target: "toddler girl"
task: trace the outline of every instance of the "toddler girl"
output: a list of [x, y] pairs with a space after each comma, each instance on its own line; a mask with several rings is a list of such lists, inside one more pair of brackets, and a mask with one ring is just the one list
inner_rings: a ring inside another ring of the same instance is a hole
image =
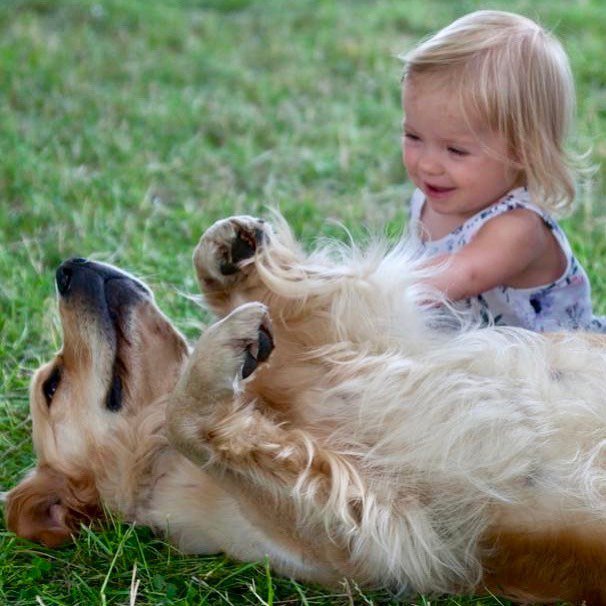
[[424, 253], [433, 258], [429, 263], [444, 267], [429, 282], [452, 300], [466, 300], [478, 317], [538, 331], [580, 329], [606, 332], [606, 320], [593, 316], [587, 275], [573, 255], [567, 238], [551, 215], [569, 211], [574, 201], [573, 173], [563, 146], [574, 109], [574, 86], [567, 57], [558, 41], [530, 19], [501, 11], [480, 11], [464, 16], [425, 41], [404, 57], [403, 97], [404, 119], [403, 162], [416, 189], [411, 202], [411, 231]]

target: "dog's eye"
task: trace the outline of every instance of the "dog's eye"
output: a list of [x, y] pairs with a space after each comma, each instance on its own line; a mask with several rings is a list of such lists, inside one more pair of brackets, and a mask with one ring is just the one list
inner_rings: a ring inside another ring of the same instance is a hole
[[51, 373], [48, 377], [44, 382], [42, 386], [42, 390], [48, 406], [50, 406], [52, 400], [61, 380], [61, 371], [59, 367], [55, 367]]

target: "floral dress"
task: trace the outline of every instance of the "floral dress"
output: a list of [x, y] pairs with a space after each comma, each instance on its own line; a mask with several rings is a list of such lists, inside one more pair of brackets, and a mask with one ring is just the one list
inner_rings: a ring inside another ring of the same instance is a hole
[[425, 200], [424, 194], [419, 190], [415, 191], [411, 200], [410, 225], [411, 237], [417, 240], [420, 251], [425, 255], [432, 256], [457, 252], [469, 242], [487, 221], [504, 213], [521, 208], [537, 213], [551, 231], [564, 253], [567, 262], [565, 272], [554, 282], [530, 288], [514, 288], [506, 286], [499, 286], [464, 301], [463, 305], [472, 309], [474, 315], [485, 321], [491, 319], [495, 324], [516, 326], [540, 332], [571, 330], [585, 330], [606, 333], [606, 317], [593, 316], [590, 285], [586, 272], [574, 256], [567, 238], [557, 222], [546, 212], [530, 202], [530, 197], [526, 188], [521, 187], [513, 190], [492, 205], [476, 214], [443, 238], [431, 241], [422, 239], [421, 213]]

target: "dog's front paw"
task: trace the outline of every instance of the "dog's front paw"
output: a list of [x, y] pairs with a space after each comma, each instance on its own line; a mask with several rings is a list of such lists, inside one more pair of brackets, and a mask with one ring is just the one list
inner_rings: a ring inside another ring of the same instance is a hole
[[252, 259], [259, 248], [270, 238], [271, 228], [265, 221], [249, 216], [244, 215], [229, 218], [217, 222], [206, 231], [201, 238], [194, 252], [194, 264], [200, 285], [203, 290], [229, 286], [248, 274]]
[[221, 322], [224, 333], [223, 345], [231, 349], [234, 357], [234, 366], [231, 373], [235, 378], [246, 379], [252, 375], [260, 365], [268, 360], [274, 348], [274, 343], [268, 311], [266, 306], [257, 302], [241, 305]]
[[237, 391], [239, 382], [250, 377], [263, 363], [267, 362], [274, 348], [274, 341], [267, 307], [260, 302], [250, 302], [238, 307], [224, 318], [212, 325], [202, 334], [193, 351], [187, 367], [180, 380], [179, 391], [188, 393], [207, 404], [220, 394], [229, 395]]
[[261, 303], [253, 302], [241, 305], [228, 315], [208, 328], [199, 339], [173, 392], [166, 400], [167, 436], [171, 444], [186, 457], [199, 464], [206, 464], [218, 455], [224, 459], [249, 450], [254, 439], [250, 432], [250, 416], [246, 409], [246, 386], [240, 383], [250, 378], [270, 359], [274, 346], [274, 342], [267, 307]]

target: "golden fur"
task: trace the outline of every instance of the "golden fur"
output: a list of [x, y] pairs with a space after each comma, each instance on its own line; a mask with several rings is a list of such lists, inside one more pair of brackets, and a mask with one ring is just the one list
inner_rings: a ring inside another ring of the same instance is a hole
[[101, 514], [101, 506], [164, 534], [185, 552], [206, 553], [222, 551], [239, 560], [260, 560], [267, 556], [277, 572], [332, 586], [348, 576], [363, 584], [411, 592], [493, 592], [524, 601], [606, 603], [606, 340], [593, 334], [542, 336], [511, 328], [454, 327], [455, 315], [424, 303], [430, 295], [419, 284], [424, 271], [402, 244], [388, 251], [378, 244], [363, 252], [333, 244], [306, 256], [282, 222], [276, 234], [267, 224], [248, 216], [219, 221], [202, 237], [193, 258], [205, 301], [220, 319], [202, 334], [192, 351], [154, 304], [151, 293], [139, 282], [109, 266], [74, 260], [64, 263], [57, 274], [64, 345], [56, 358], [37, 372], [32, 382], [31, 405], [37, 468], [8, 494], [7, 525], [17, 534], [54, 547]]

